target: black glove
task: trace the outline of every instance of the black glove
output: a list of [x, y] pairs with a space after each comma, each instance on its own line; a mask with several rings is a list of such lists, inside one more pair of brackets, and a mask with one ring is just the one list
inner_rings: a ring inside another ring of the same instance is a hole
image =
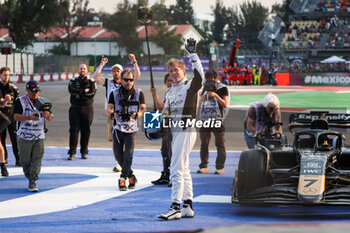
[[189, 38], [188, 40], [187, 38], [187, 43], [185, 44], [185, 48], [188, 53], [195, 53], [196, 51], [196, 40], [192, 39], [194, 38]]

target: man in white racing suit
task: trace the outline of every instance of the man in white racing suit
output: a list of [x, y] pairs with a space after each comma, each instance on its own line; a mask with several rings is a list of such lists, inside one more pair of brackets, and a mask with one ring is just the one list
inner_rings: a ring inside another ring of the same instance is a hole
[[[185, 75], [186, 69], [185, 65], [182, 61], [175, 59], [171, 59], [168, 63], [168, 70], [173, 81], [173, 86], [167, 90], [165, 105], [163, 109], [163, 114], [168, 114], [168, 126], [170, 127], [172, 136], [172, 147], [173, 151], [170, 168], [170, 174], [172, 182], [172, 186], [171, 199], [172, 203], [170, 208], [158, 217], [165, 220], [178, 219], [182, 217], [194, 217], [194, 212], [192, 206], [193, 193], [192, 180], [189, 167], [189, 155], [193, 147], [196, 140], [196, 131], [194, 127], [188, 127], [188, 122], [195, 118], [196, 112], [196, 107], [198, 99], [198, 92], [205, 80], [203, 69], [198, 56], [195, 52], [196, 41], [190, 37], [185, 46], [186, 52], [188, 53], [194, 72], [194, 79], [188, 80]], [[183, 199], [184, 201], [183, 208], [179, 209]]]

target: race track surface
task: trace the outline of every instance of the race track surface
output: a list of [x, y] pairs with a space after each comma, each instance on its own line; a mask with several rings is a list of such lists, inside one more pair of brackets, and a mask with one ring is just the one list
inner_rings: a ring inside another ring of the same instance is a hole
[[[234, 171], [237, 167], [239, 152], [229, 151], [224, 175], [214, 175], [216, 152], [210, 151], [210, 174], [200, 174], [196, 173], [200, 159], [198, 151], [193, 151], [190, 156], [191, 172], [193, 178], [195, 218], [167, 221], [160, 220], [155, 216], [166, 210], [170, 204], [170, 188], [166, 186], [153, 186], [150, 181], [159, 177], [161, 168], [161, 156], [159, 150], [136, 150], [134, 158], [133, 169], [139, 181], [135, 190], [123, 192], [119, 191], [117, 187], [118, 173], [112, 172], [114, 161], [111, 149], [90, 149], [89, 160], [81, 160], [78, 154], [75, 161], [68, 161], [65, 154], [66, 148], [46, 148], [42, 171], [38, 181], [39, 193], [31, 193], [27, 191], [27, 181], [20, 168], [9, 165], [10, 177], [0, 178], [0, 232], [147, 232], [200, 231], [204, 230], [210, 232], [231, 232], [235, 229], [250, 232], [251, 227], [261, 226], [264, 232], [268, 232], [272, 229], [292, 229], [302, 224], [310, 226], [322, 226], [343, 223], [342, 228], [347, 227], [350, 219], [350, 211], [348, 207], [316, 207], [294, 206], [275, 206], [265, 207], [243, 206], [231, 203], [231, 189]], [[10, 154], [10, 165], [14, 162]]]

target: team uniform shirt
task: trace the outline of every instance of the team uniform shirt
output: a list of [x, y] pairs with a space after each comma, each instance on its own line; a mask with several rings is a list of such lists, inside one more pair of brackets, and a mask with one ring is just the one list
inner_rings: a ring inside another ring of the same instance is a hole
[[15, 101], [14, 109], [14, 113], [23, 114], [21, 115], [27, 116], [31, 115], [34, 113], [38, 113], [39, 117], [39, 121], [26, 120], [26, 121], [21, 122], [17, 122], [17, 136], [22, 139], [25, 140], [34, 140], [45, 139], [44, 127], [44, 123], [45, 119], [41, 115], [39, 111], [34, 106], [36, 101], [35, 100], [33, 104], [27, 95], [23, 96], [19, 96]]
[[[69, 93], [71, 94], [70, 99], [70, 101], [72, 105], [81, 106], [85, 106], [92, 105], [94, 100], [94, 97], [96, 93], [97, 89], [97, 85], [95, 81], [85, 77], [78, 76], [71, 80], [70, 81], [68, 87]], [[89, 91], [85, 93], [85, 89], [89, 89]]]

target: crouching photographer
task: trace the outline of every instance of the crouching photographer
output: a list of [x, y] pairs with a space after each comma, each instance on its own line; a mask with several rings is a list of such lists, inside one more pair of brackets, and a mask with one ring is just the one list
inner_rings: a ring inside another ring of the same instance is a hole
[[281, 139], [282, 144], [286, 144], [287, 140], [285, 136], [282, 132], [282, 128], [280, 123], [281, 121], [280, 103], [278, 97], [270, 93], [266, 95], [262, 101], [252, 102], [246, 114], [244, 122], [244, 135], [246, 143], [249, 149], [254, 149], [257, 142], [257, 138], [259, 140], [263, 139], [255, 137], [261, 137], [261, 133], [264, 133], [264, 135], [275, 135], [277, 139]]
[[129, 183], [128, 188], [131, 189], [135, 188], [137, 180], [131, 168], [136, 139], [136, 135], [138, 130], [137, 119], [143, 117], [143, 111], [146, 109], [143, 92], [139, 89], [134, 87], [134, 74], [131, 69], [124, 69], [121, 74], [121, 85], [112, 91], [109, 97], [106, 113], [114, 120], [113, 125], [113, 151], [115, 158], [121, 166], [122, 170], [119, 181], [119, 188], [122, 192], [127, 190], [126, 184], [126, 180], [129, 179]]
[[35, 81], [28, 81], [26, 85], [26, 95], [17, 98], [14, 105], [14, 118], [17, 123], [17, 136], [18, 148], [21, 160], [22, 167], [25, 175], [29, 181], [28, 190], [32, 192], [37, 192], [38, 190], [36, 183], [41, 169], [41, 165], [44, 154], [45, 126], [45, 120], [52, 121], [55, 116], [50, 112], [52, 104], [48, 99], [39, 97], [39, 83]]

